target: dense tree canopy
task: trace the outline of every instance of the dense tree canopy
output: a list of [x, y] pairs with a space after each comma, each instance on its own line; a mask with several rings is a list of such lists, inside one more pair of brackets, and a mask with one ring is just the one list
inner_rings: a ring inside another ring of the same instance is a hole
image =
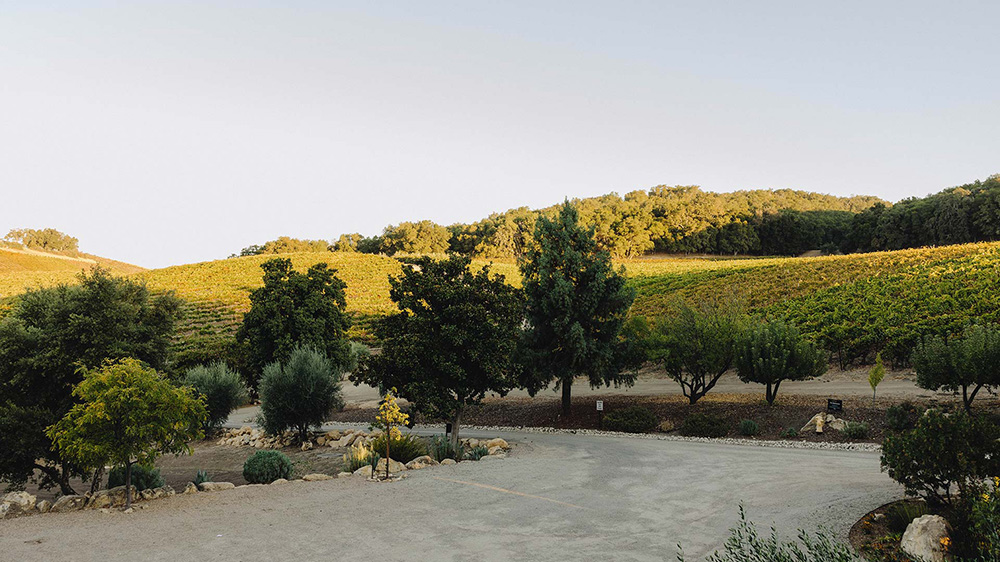
[[580, 226], [576, 206], [566, 201], [555, 219], [542, 218], [538, 220], [534, 237], [537, 243], [527, 254], [521, 265], [526, 302], [526, 326], [522, 346], [524, 367], [521, 385], [533, 394], [555, 381], [562, 390], [562, 411], [567, 416], [571, 409], [571, 387], [576, 376], [586, 375], [592, 387], [634, 383], [635, 373], [623, 372], [630, 355], [620, 334], [624, 321], [634, 299], [634, 291], [626, 286], [624, 273], [613, 270], [609, 253], [598, 249], [591, 230]]
[[9, 314], [0, 323], [0, 424], [0, 474], [0, 479], [19, 486], [29, 479], [36, 468], [42, 471], [44, 485], [58, 484], [65, 493], [73, 493], [67, 480], [75, 471], [52, 448], [44, 429], [63, 417], [75, 402], [71, 391], [83, 379], [80, 370], [95, 368], [107, 360], [135, 358], [156, 369], [166, 368], [168, 346], [179, 312], [179, 301], [171, 295], [152, 296], [143, 284], [117, 277], [97, 268], [91, 274], [81, 274], [79, 284], [30, 291], [18, 298]]
[[39, 229], [11, 229], [3, 240], [32, 249], [54, 252], [69, 252], [74, 253], [78, 251], [78, 239], [51, 228]]
[[345, 285], [325, 263], [314, 264], [304, 273], [294, 271], [291, 260], [277, 257], [262, 264], [264, 285], [250, 293], [251, 310], [246, 313], [236, 336], [245, 356], [248, 386], [254, 389], [265, 366], [272, 362], [286, 362], [295, 346], [308, 345], [322, 352], [338, 367], [348, 365], [351, 359], [347, 333], [351, 320], [346, 311]]
[[523, 305], [520, 291], [506, 283], [503, 276], [492, 275], [488, 267], [476, 272], [470, 271], [470, 258], [454, 256], [446, 260], [414, 259], [400, 277], [391, 279], [390, 295], [400, 311], [380, 321], [375, 333], [383, 342], [381, 353], [362, 361], [362, 369], [352, 380], [379, 387], [383, 393], [394, 388], [418, 410], [431, 417], [450, 421], [453, 425], [452, 442], [457, 444], [462, 411], [467, 405], [479, 403], [488, 392], [503, 395], [515, 386], [513, 358], [523, 317]]

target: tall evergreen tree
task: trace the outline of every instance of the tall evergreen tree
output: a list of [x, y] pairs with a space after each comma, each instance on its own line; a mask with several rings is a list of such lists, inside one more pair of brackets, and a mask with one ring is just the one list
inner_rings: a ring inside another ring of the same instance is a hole
[[576, 208], [566, 201], [555, 219], [539, 218], [534, 235], [536, 246], [528, 251], [521, 265], [526, 302], [527, 326], [523, 333], [522, 354], [524, 365], [521, 384], [533, 395], [554, 381], [562, 391], [562, 414], [569, 415], [571, 411], [571, 387], [576, 376], [586, 375], [591, 386], [633, 384], [636, 373], [623, 371], [631, 355], [620, 333], [628, 311], [634, 299], [634, 291], [627, 287], [623, 271], [617, 272], [613, 269], [609, 253], [598, 250], [592, 229], [586, 230], [580, 226]]

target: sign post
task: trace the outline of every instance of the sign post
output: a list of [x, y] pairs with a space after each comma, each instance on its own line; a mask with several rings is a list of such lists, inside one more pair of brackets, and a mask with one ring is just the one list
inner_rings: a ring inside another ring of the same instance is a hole
[[838, 413], [843, 411], [843, 401], [840, 399], [828, 399], [828, 412], [838, 412]]
[[603, 418], [604, 404], [602, 400], [596, 400], [596, 409], [598, 413], [599, 423], [598, 422], [599, 428], [601, 431], [603, 428]]

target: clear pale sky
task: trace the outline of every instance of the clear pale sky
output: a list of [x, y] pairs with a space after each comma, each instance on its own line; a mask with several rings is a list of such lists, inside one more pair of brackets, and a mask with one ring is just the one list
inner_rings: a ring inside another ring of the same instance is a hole
[[386, 224], [425, 218], [444, 224], [475, 221], [495, 211], [667, 184], [701, 185], [704, 189], [794, 188], [837, 194], [873, 194], [891, 200], [930, 193], [1000, 172], [1000, 51], [995, 40], [1000, 8], [996, 2], [515, 2], [253, 2], [13, 2], [0, 0], [0, 229], [53, 227], [79, 237], [82, 250], [150, 267], [215, 259], [280, 235], [329, 239], [346, 232], [379, 233]]

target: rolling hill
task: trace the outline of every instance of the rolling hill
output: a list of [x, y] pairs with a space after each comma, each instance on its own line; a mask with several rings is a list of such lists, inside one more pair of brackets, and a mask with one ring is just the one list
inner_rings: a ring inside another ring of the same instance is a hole
[[[620, 261], [638, 295], [632, 313], [650, 316], [666, 313], [675, 300], [731, 299], [745, 303], [750, 311], [788, 317], [845, 363], [872, 361], [875, 352], [884, 351], [887, 361], [904, 364], [910, 349], [923, 333], [956, 331], [969, 321], [1000, 320], [1000, 243], [981, 243], [941, 247], [825, 257], [734, 259], [700, 258], [650, 258]], [[186, 302], [175, 348], [181, 365], [218, 356], [233, 337], [244, 312], [249, 309], [249, 292], [262, 284], [260, 265], [275, 254], [234, 258], [146, 271], [120, 263], [115, 271], [145, 280], [154, 291], [173, 291]], [[388, 276], [401, 273], [400, 262], [385, 256], [354, 253], [321, 252], [285, 254], [300, 271], [317, 262], [327, 262], [347, 284], [348, 310], [356, 320], [350, 334], [354, 339], [371, 340], [371, 321], [395, 310], [389, 298]], [[78, 271], [90, 266], [90, 262], [0, 251], [0, 286], [16, 292], [18, 287], [70, 282]], [[521, 279], [513, 260], [473, 260], [476, 267], [492, 262], [492, 269], [517, 286]]]
[[79, 273], [99, 265], [118, 275], [129, 275], [145, 271], [142, 267], [86, 254], [71, 256], [0, 246], [0, 301], [23, 292], [28, 288], [46, 287], [61, 283], [71, 283]]

